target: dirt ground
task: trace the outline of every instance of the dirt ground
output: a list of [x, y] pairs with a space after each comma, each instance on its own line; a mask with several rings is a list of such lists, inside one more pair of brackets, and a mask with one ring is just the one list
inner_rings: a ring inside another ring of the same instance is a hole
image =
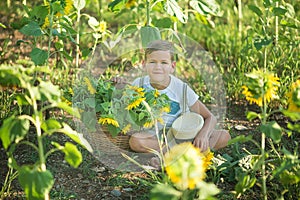
[[[54, 185], [51, 191], [51, 196], [55, 199], [76, 199], [80, 200], [89, 199], [101, 199], [105, 200], [124, 199], [147, 199], [151, 186], [144, 183], [153, 181], [151, 177], [141, 168], [129, 161], [120, 155], [121, 149], [119, 152], [112, 148], [110, 153], [104, 149], [97, 147], [95, 153], [91, 154], [82, 149], [83, 161], [81, 165], [76, 169], [69, 166], [63, 159], [63, 155], [57, 152], [47, 160], [47, 167], [52, 173], [55, 179]], [[247, 108], [244, 103], [233, 102], [228, 104], [226, 118], [222, 126], [230, 130], [233, 135], [243, 134], [247, 135], [252, 130], [256, 129], [257, 123], [247, 121], [244, 115]], [[26, 146], [20, 146], [16, 152], [16, 158], [22, 163], [31, 163], [37, 156]], [[13, 180], [10, 192], [6, 199], [25, 199], [24, 194], [17, 180]], [[3, 147], [1, 145], [0, 150], [0, 166], [1, 188], [5, 178], [7, 170], [7, 158]], [[145, 155], [130, 155], [134, 158], [141, 164], [147, 166], [149, 163], [149, 156]], [[217, 185], [220, 189], [229, 191], [234, 189], [234, 185], [224, 182]], [[227, 147], [216, 153], [224, 153], [231, 154], [231, 147]], [[55, 136], [54, 140], [56, 139], [61, 141], [67, 139], [61, 136]]]
[[[150, 175], [136, 165], [130, 162], [120, 155], [121, 150], [119, 151], [112, 147], [106, 148], [98, 148], [97, 143], [90, 134], [89, 136], [94, 146], [96, 145], [96, 150], [94, 154], [90, 154], [86, 150], [81, 149], [83, 156], [83, 162], [77, 169], [71, 168], [64, 160], [62, 154], [56, 153], [47, 159], [47, 166], [54, 176], [55, 182], [50, 194], [53, 199], [68, 199], [89, 200], [96, 199], [109, 200], [132, 199], [148, 199], [148, 195], [151, 188], [151, 182], [154, 182]], [[256, 107], [250, 106], [244, 102], [237, 102], [233, 100], [228, 100], [226, 118], [220, 124], [222, 128], [229, 130], [233, 136], [250, 134], [258, 125], [258, 121], [250, 122], [245, 117], [246, 109], [257, 109]], [[0, 63], [13, 63], [18, 59], [28, 59], [29, 49], [23, 44], [18, 45], [17, 41], [24, 39], [20, 33], [8, 27], [4, 29], [0, 26]], [[29, 147], [23, 145], [17, 148], [15, 155], [20, 164], [27, 163], [32, 163], [37, 158], [37, 154], [32, 151]], [[0, 145], [0, 188], [2, 188], [8, 170], [6, 153], [1, 143]], [[21, 188], [16, 178], [12, 182], [10, 190], [5, 199], [25, 199], [24, 193]], [[234, 190], [234, 184], [225, 181], [217, 185], [219, 189], [229, 192]], [[149, 156], [145, 155], [131, 155], [141, 164], [147, 166], [148, 164]], [[15, 16], [9, 15], [5, 15], [0, 10], [0, 22], [5, 22], [10, 23]], [[216, 154], [232, 154], [232, 147], [228, 146]], [[60, 135], [55, 135], [52, 139], [60, 141], [68, 140]], [[285, 123], [283, 119], [281, 123]]]

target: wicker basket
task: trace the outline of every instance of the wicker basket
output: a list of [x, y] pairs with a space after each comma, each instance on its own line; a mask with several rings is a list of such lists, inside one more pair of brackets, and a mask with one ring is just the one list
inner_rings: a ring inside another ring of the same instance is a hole
[[90, 140], [95, 148], [96, 148], [101, 151], [106, 152], [114, 152], [114, 151], [118, 152], [121, 150], [123, 150], [130, 151], [129, 140], [132, 134], [130, 133], [129, 133], [125, 135], [120, 133], [116, 137], [112, 137], [112, 136], [107, 129], [107, 127], [103, 126], [97, 126], [97, 131], [92, 133], [90, 133]]
[[110, 133], [108, 131], [104, 131], [104, 133], [109, 140], [115, 145], [119, 148], [125, 150], [130, 150], [129, 141], [131, 135], [125, 134], [127, 135], [122, 134], [118, 134], [116, 137], [112, 137]]

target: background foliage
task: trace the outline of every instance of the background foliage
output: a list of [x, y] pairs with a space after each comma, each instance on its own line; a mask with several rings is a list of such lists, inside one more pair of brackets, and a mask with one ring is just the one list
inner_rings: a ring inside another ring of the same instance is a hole
[[[98, 45], [103, 45], [109, 50], [118, 44], [118, 39], [125, 33], [146, 29], [146, 36], [158, 37], [156, 30], [170, 30], [181, 33], [197, 42], [209, 53], [222, 76], [225, 84], [226, 96], [229, 103], [244, 101], [246, 97], [240, 92], [248, 80], [246, 74], [255, 70], [269, 71], [279, 77], [278, 98], [271, 101], [265, 113], [271, 113], [264, 121], [261, 129], [254, 130], [244, 136], [236, 137], [237, 133], [231, 129], [233, 139], [229, 151], [216, 157], [216, 165], [209, 171], [207, 180], [217, 184], [226, 178], [227, 183], [235, 186], [229, 194], [221, 192], [218, 197], [231, 199], [234, 197], [247, 199], [261, 189], [261, 169], [264, 164], [267, 182], [267, 196], [271, 199], [292, 199], [300, 196], [298, 189], [299, 183], [299, 120], [298, 115], [273, 112], [275, 110], [283, 111], [287, 108], [289, 87], [300, 78], [299, 55], [299, 15], [300, 2], [296, 1], [283, 1], [271, 0], [257, 1], [253, 0], [245, 1], [210, 1], [200, 0], [196, 1], [154, 0], [145, 1], [139, 0], [74, 0], [72, 9], [68, 12], [64, 11], [63, 1], [54, 1], [51, 12], [43, 5], [43, 1], [7, 1], [0, 2], [1, 7], [6, 8], [0, 11], [0, 59], [2, 72], [0, 83], [1, 88], [0, 117], [1, 130], [4, 130], [11, 118], [25, 114], [35, 117], [31, 107], [19, 103], [26, 102], [23, 97], [26, 93], [26, 88], [20, 86], [19, 80], [24, 78], [17, 65], [34, 70], [30, 76], [35, 77], [28, 87], [36, 88], [43, 87], [35, 95], [42, 94], [48, 88], [42, 84], [53, 84], [57, 90], [54, 99], [46, 95], [37, 100], [51, 99], [51, 103], [60, 102], [60, 90], [64, 96], [63, 100], [66, 104], [67, 93], [77, 79], [76, 75], [80, 72], [82, 64], [88, 61], [93, 56]], [[201, 100], [208, 104], [215, 104], [211, 92], [201, 75], [195, 75], [193, 67], [179, 60], [177, 75], [187, 80], [199, 95]], [[110, 65], [101, 78], [107, 79], [116, 74], [124, 73], [140, 62], [141, 56], [126, 55]], [[261, 131], [281, 136], [280, 142], [272, 143], [272, 137], [267, 137], [266, 151], [261, 152]], [[52, 110], [47, 114], [56, 119], [62, 116]], [[21, 121], [19, 125], [29, 131], [28, 123]], [[246, 104], [250, 108], [260, 113], [260, 107]], [[2, 190], [2, 196], [10, 182], [8, 178]], [[258, 115], [248, 113], [248, 118], [253, 121]], [[50, 17], [50, 27], [45, 26], [46, 16]], [[3, 140], [12, 142], [17, 136], [9, 139], [2, 136]], [[271, 128], [263, 125], [274, 125], [277, 120], [278, 126]], [[34, 80], [39, 80], [42, 86], [37, 86]], [[41, 119], [47, 119], [46, 113], [42, 113]], [[28, 168], [22, 168], [22, 176]], [[15, 177], [13, 173], [9, 171], [10, 177]], [[7, 67], [13, 70], [6, 73]], [[71, 122], [66, 117], [63, 121]], [[57, 149], [62, 148], [56, 143]], [[62, 16], [56, 16], [59, 11]], [[19, 77], [14, 80], [12, 76]]]

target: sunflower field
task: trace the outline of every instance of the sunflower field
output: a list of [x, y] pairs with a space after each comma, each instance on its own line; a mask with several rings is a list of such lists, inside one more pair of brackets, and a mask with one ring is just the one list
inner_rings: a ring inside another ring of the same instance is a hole
[[[300, 37], [300, 2], [289, 0], [250, 0], [246, 1], [196, 0], [66, 0], [2, 0], [0, 6], [0, 60], [0, 199], [148, 199], [155, 200], [230, 199], [300, 200]], [[218, 150], [212, 149], [202, 152], [189, 142], [179, 143], [166, 152], [163, 151], [164, 137], [158, 139], [160, 151], [148, 150], [152, 153], [135, 153], [126, 146], [132, 133], [151, 128], [158, 132], [159, 124], [163, 124], [162, 113], [170, 112], [169, 97], [156, 91], [149, 92], [140, 87], [127, 85], [145, 73], [143, 69], [145, 48], [149, 42], [161, 39], [170, 41], [174, 44], [176, 65], [174, 75], [185, 81], [199, 96], [199, 100], [205, 104], [218, 119], [217, 127], [230, 131], [231, 138], [225, 148]], [[158, 170], [152, 166], [153, 159], [159, 165]]]

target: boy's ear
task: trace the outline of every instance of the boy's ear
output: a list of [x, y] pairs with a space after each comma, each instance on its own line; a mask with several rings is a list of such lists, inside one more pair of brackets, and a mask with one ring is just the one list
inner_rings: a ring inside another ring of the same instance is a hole
[[176, 66], [176, 61], [173, 61], [171, 64], [172, 70], [172, 74], [175, 70]]
[[142, 69], [145, 70], [146, 61], [144, 59], [142, 62]]

